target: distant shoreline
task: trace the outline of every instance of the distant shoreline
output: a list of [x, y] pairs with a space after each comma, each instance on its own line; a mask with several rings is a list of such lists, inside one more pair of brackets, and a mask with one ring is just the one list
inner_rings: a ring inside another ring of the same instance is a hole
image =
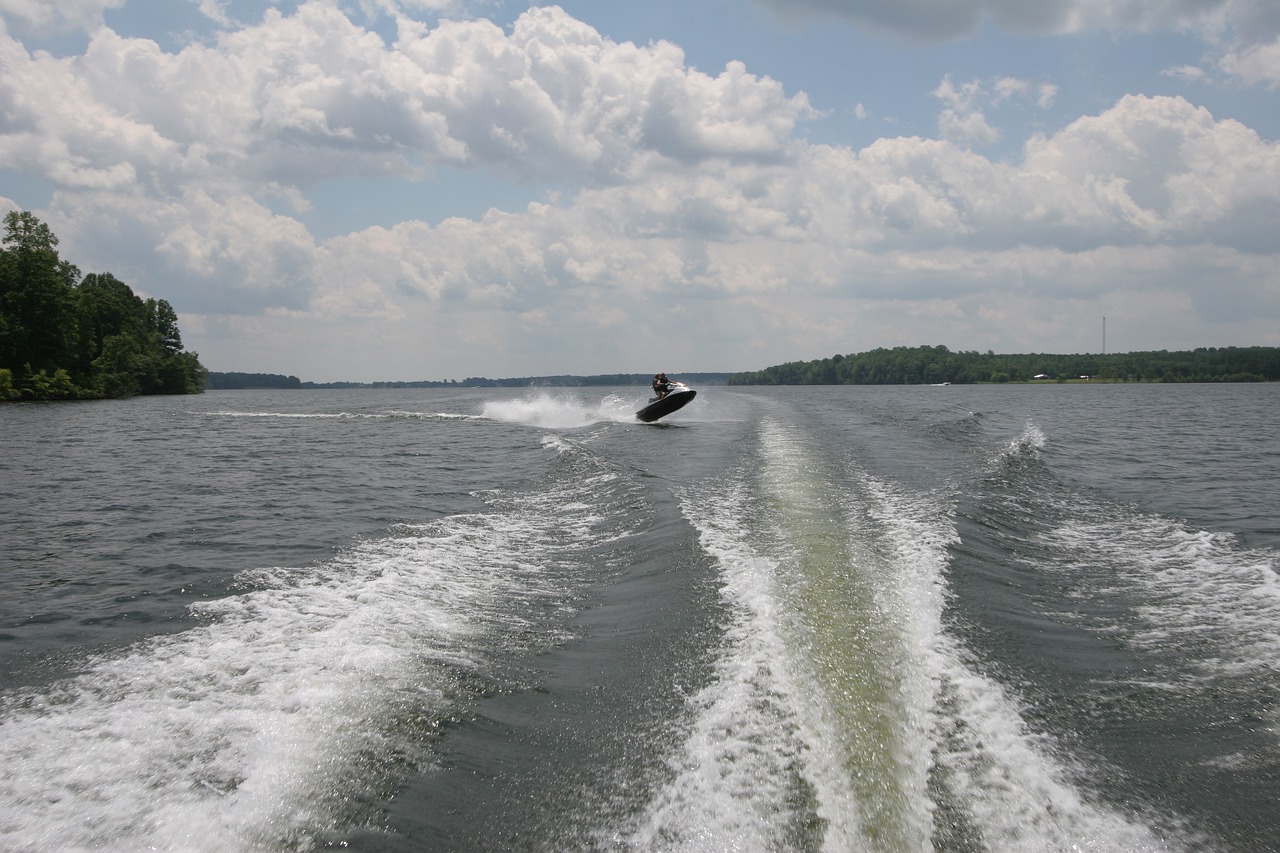
[[[636, 386], [648, 387], [652, 381], [653, 374], [606, 374], [585, 376], [563, 375], [492, 379], [481, 377], [471, 377], [460, 381], [443, 380], [353, 382], [331, 382], [321, 383], [304, 381], [295, 376], [259, 373], [211, 372], [207, 376], [206, 390], [284, 389], [289, 390], [380, 389], [445, 388], [455, 389], [472, 388], [569, 387]], [[734, 372], [697, 372], [683, 373], [671, 372], [672, 376], [692, 384], [703, 385], [727, 385]]]
[[[465, 382], [433, 381], [336, 382], [332, 383], [299, 382], [295, 384], [252, 384], [252, 379], [240, 384], [209, 385], [206, 391], [260, 390], [282, 389], [307, 391], [348, 390], [413, 389], [550, 388], [623, 387], [646, 387], [649, 381], [591, 381], [595, 377], [531, 377], [518, 380], [490, 380], [485, 384], [469, 384]], [[1226, 380], [1172, 381], [1153, 379], [1096, 378], [1026, 379], [1002, 381], [985, 380], [961, 382], [921, 383], [863, 383], [860, 387], [903, 387], [998, 386], [1119, 385], [1228, 384]], [[732, 384], [726, 380], [735, 374], [679, 374], [692, 384], [704, 386], [726, 386]], [[828, 387], [848, 386], [855, 383], [789, 383], [793, 385], [824, 385]], [[1274, 379], [1245, 380], [1245, 383], [1264, 384], [1279, 381]], [[739, 385], [738, 387], [781, 387], [777, 385]], [[1229, 384], [1242, 384], [1238, 380]], [[712, 377], [703, 380], [700, 376]]]
[[783, 363], [757, 371], [734, 374], [729, 385], [882, 385], [1129, 383], [1183, 383], [1264, 382], [1280, 380], [1280, 347], [1209, 347], [1186, 351], [1153, 351], [1097, 354], [999, 354], [992, 352], [952, 351], [943, 346], [903, 346], [808, 361]]
[[[1212, 347], [1186, 351], [1161, 351], [1097, 354], [1001, 354], [970, 351], [952, 352], [944, 346], [903, 347], [774, 365], [758, 371], [730, 372], [671, 372], [672, 376], [694, 385], [772, 386], [789, 385], [904, 385], [931, 386], [977, 384], [1065, 384], [1270, 382], [1280, 380], [1280, 347]], [[646, 373], [532, 376], [500, 379], [473, 376], [462, 380], [381, 381], [369, 382], [308, 382], [291, 375], [210, 371], [204, 387], [209, 390], [256, 389], [452, 388], [648, 386], [654, 375]]]

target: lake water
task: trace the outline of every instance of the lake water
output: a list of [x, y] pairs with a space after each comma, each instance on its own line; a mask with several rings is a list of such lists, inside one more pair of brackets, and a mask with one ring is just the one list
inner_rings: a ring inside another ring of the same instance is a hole
[[0, 850], [356, 850], [1007, 851], [1280, 850], [1280, 384], [742, 388], [706, 387], [689, 407], [654, 426], [633, 421], [648, 389], [231, 391], [187, 397], [0, 408]]

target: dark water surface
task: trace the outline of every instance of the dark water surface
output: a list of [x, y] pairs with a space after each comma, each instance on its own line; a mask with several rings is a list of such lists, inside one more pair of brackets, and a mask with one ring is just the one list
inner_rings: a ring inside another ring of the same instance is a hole
[[695, 404], [655, 426], [633, 421], [641, 389], [215, 392], [196, 397], [0, 408], [0, 850], [827, 850], [831, 851], [1280, 850], [1280, 385], [1057, 386], [701, 389]]

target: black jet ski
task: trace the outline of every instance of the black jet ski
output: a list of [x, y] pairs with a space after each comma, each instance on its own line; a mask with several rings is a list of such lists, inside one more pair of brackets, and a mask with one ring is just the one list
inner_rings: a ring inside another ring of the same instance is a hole
[[650, 399], [648, 405], [636, 412], [636, 417], [641, 421], [648, 423], [653, 422], [681, 408], [694, 399], [697, 392], [682, 383], [676, 382], [669, 382], [670, 392], [661, 398], [655, 397]]

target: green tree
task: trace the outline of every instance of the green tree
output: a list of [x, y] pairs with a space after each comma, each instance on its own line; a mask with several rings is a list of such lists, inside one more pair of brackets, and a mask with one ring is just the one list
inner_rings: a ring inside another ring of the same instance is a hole
[[102, 355], [107, 339], [120, 335], [136, 338], [145, 335], [147, 318], [145, 307], [128, 286], [109, 273], [86, 275], [78, 290], [80, 335], [77, 366], [85, 384], [91, 383], [94, 371], [93, 362]]
[[175, 354], [182, 351], [183, 347], [176, 314], [171, 306], [165, 299], [147, 299], [146, 306], [150, 328], [159, 338], [159, 343], [165, 351], [171, 354]]
[[79, 270], [59, 257], [57, 250], [58, 241], [49, 228], [28, 212], [13, 211], [5, 216], [4, 248], [0, 252], [0, 340], [0, 365], [15, 371], [20, 384], [29, 367], [37, 371], [54, 371], [75, 361], [76, 332], [74, 288], [79, 279]]
[[106, 338], [101, 354], [93, 361], [95, 387], [102, 395], [110, 398], [136, 396], [144, 392], [144, 383], [150, 378], [153, 371], [151, 362], [141, 350], [138, 339], [124, 334], [117, 334]]

